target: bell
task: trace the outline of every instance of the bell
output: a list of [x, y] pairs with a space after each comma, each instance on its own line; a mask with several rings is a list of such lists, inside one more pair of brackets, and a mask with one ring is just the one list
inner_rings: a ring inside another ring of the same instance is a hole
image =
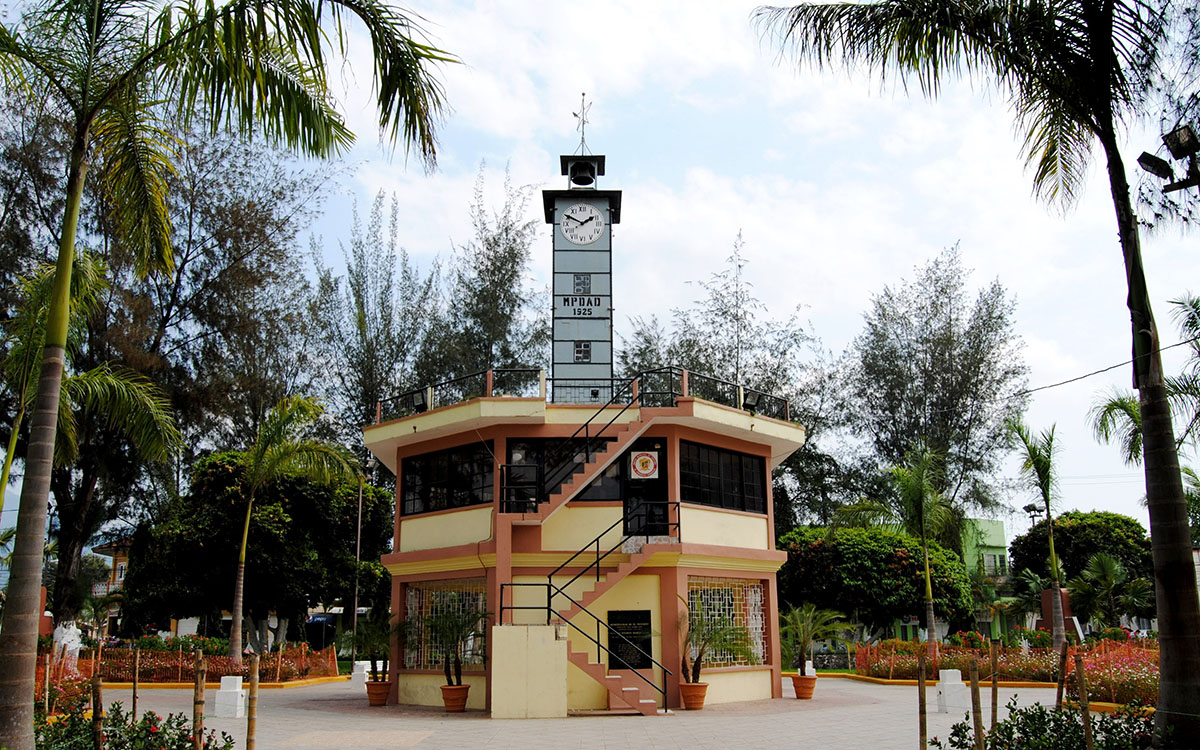
[[592, 185], [595, 181], [595, 168], [593, 162], [583, 161], [572, 162], [570, 169], [570, 182], [574, 185], [584, 187]]

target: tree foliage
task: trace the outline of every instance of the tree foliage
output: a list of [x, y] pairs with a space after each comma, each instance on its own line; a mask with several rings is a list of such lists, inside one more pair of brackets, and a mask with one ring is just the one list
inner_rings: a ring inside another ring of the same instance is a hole
[[[1074, 578], [1082, 573], [1092, 555], [1100, 551], [1106, 552], [1121, 562], [1132, 577], [1149, 577], [1152, 573], [1150, 543], [1144, 527], [1135, 519], [1119, 514], [1101, 511], [1084, 512], [1068, 511], [1054, 518], [1055, 547], [1064, 579]], [[1014, 538], [1010, 545], [1010, 568], [1015, 571], [1027, 569], [1042, 577], [1049, 578], [1047, 520], [1041, 520], [1027, 532]]]
[[956, 506], [986, 508], [995, 504], [991, 478], [1006, 451], [1005, 418], [1022, 410], [1028, 369], [1021, 355], [1022, 343], [1013, 330], [1014, 303], [998, 280], [991, 283], [970, 299], [960, 253], [956, 247], [947, 250], [918, 270], [916, 278], [889, 285], [873, 298], [871, 309], [864, 315], [865, 329], [852, 343], [846, 361], [843, 421], [848, 429], [865, 437], [870, 451], [881, 466], [902, 464], [907, 453], [920, 442], [944, 459], [937, 489]]
[[[169, 618], [218, 615], [229, 606], [229, 582], [235, 576], [236, 556], [230, 552], [239, 545], [249, 488], [246, 463], [239, 452], [217, 453], [198, 462], [190, 487], [159, 524], [142, 523], [134, 534], [125, 589], [123, 633], [137, 634], [169, 624]], [[295, 621], [317, 604], [348, 603], [353, 595], [355, 538], [357, 518], [358, 484], [355, 480], [328, 485], [290, 474], [266, 483], [256, 495], [248, 548], [245, 588], [246, 613], [254, 620], [263, 620], [270, 611]], [[378, 562], [392, 535], [393, 493], [367, 485], [363, 493], [362, 554], [360, 601], [362, 606], [386, 608], [390, 595], [390, 578]]]
[[358, 446], [363, 455], [361, 427], [374, 421], [377, 402], [394, 394], [397, 388], [414, 383], [418, 354], [425, 346], [425, 337], [432, 321], [428, 313], [436, 298], [437, 270], [421, 277], [398, 240], [399, 207], [395, 195], [386, 214], [383, 191], [374, 198], [364, 229], [356, 206], [348, 245], [341, 244], [347, 272], [341, 277], [316, 259], [318, 280], [310, 306], [322, 376], [323, 392], [334, 413], [341, 441]]
[[1092, 621], [1103, 627], [1119, 627], [1121, 616], [1153, 616], [1153, 587], [1147, 578], [1132, 577], [1117, 558], [1106, 552], [1098, 552], [1090, 558], [1080, 575], [1070, 580], [1068, 586], [1071, 593], [1072, 611], [1083, 620]]
[[[780, 603], [798, 606], [808, 601], [819, 607], [847, 612], [852, 619], [876, 628], [885, 628], [902, 616], [918, 616], [924, 621], [924, 583], [922, 554], [920, 542], [911, 536], [883, 529], [839, 529], [832, 533], [820, 528], [797, 528], [777, 541], [778, 547], [788, 552], [788, 559], [779, 572]], [[935, 610], [947, 619], [952, 628], [972, 625], [972, 605], [969, 579], [961, 558], [933, 542], [929, 547], [931, 576]]]
[[539, 223], [526, 215], [533, 186], [513, 186], [506, 173], [503, 206], [497, 211], [489, 211], [484, 192], [484, 171], [481, 165], [469, 214], [474, 234], [473, 240], [455, 247], [436, 306], [427, 311], [431, 321], [418, 358], [416, 370], [417, 384], [429, 384], [491, 368], [526, 367], [549, 361], [550, 328], [546, 322], [544, 297], [534, 292], [527, 280], [532, 248]]

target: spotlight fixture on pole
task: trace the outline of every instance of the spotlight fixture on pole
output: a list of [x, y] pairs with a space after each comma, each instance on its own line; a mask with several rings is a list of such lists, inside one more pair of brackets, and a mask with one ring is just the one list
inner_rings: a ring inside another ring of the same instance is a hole
[[1042, 512], [1041, 507], [1035, 503], [1030, 503], [1023, 507], [1022, 511], [1026, 513], [1030, 517], [1031, 527], [1037, 523]]
[[[1163, 189], [1166, 194], [1192, 187], [1200, 187], [1200, 165], [1197, 160], [1197, 155], [1200, 151], [1200, 140], [1190, 125], [1184, 124], [1162, 136], [1163, 143], [1175, 160], [1186, 161], [1186, 171], [1183, 179], [1169, 182]], [[1170, 163], [1155, 155], [1144, 152], [1138, 157], [1138, 164], [1144, 170], [1163, 180], [1174, 180], [1174, 175]]]

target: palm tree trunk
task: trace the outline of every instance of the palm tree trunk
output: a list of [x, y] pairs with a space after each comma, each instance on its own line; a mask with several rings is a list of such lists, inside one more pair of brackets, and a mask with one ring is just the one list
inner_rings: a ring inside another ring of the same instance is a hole
[[254, 497], [252, 490], [248, 500], [235, 581], [234, 596], [231, 612], [231, 619], [229, 655], [235, 664], [240, 665], [242, 656], [242, 625], [244, 578], [247, 544]]
[[70, 306], [70, 287], [75, 235], [87, 166], [86, 157], [87, 127], [78, 127], [72, 148], [62, 231], [48, 318], [42, 365], [30, 428], [30, 438], [25, 463], [26, 471], [22, 486], [7, 602], [3, 614], [3, 627], [0, 631], [0, 688], [0, 746], [12, 750], [35, 750], [33, 727], [33, 694], [35, 690], [36, 651], [40, 610], [40, 594], [47, 511]]
[[927, 545], [923, 543], [925, 583], [925, 602], [927, 633], [927, 654], [929, 659], [935, 659], [937, 647], [933, 600], [929, 557]]
[[1197, 593], [1186, 508], [1169, 406], [1163, 380], [1161, 357], [1143, 270], [1137, 226], [1129, 196], [1129, 189], [1115, 136], [1111, 129], [1099, 135], [1108, 160], [1107, 166], [1128, 282], [1128, 305], [1133, 326], [1134, 384], [1139, 392], [1143, 427], [1143, 453], [1150, 526], [1160, 644], [1160, 676], [1156, 723], [1160, 732], [1173, 725], [1175, 742], [1200, 736], [1200, 598]]
[[1047, 501], [1048, 533], [1048, 541], [1052, 570], [1053, 581], [1052, 588], [1051, 616], [1052, 620], [1051, 624], [1052, 642], [1055, 653], [1059, 653], [1065, 640], [1064, 612], [1062, 606], [1061, 581], [1061, 573], [1054, 545], [1053, 534], [1053, 521], [1050, 511], [1049, 505]]

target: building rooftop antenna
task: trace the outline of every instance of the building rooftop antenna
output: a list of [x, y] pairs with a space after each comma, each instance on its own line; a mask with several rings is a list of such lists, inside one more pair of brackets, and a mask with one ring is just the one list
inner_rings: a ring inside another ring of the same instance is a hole
[[586, 92], [581, 93], [581, 104], [578, 112], [572, 113], [578, 122], [577, 129], [580, 133], [580, 143], [578, 149], [580, 155], [591, 153], [586, 144], [586, 126], [591, 105], [590, 103], [586, 103]]

